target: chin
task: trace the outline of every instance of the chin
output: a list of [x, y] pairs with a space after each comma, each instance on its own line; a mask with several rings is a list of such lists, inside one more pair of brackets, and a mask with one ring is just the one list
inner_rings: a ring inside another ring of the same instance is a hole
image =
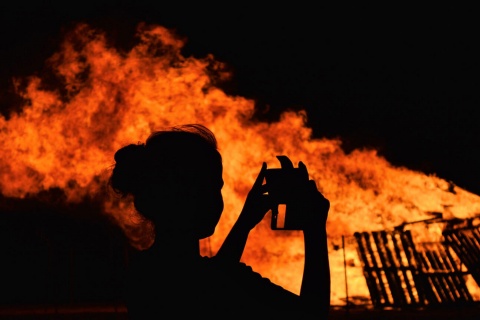
[[204, 231], [200, 232], [198, 238], [200, 239], [204, 239], [209, 237], [213, 235], [215, 230], [215, 228], [213, 229], [208, 231]]

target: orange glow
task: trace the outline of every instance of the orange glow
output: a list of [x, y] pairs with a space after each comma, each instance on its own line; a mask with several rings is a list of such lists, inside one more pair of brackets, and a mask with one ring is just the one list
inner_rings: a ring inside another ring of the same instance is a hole
[[[145, 140], [152, 130], [184, 123], [203, 123], [216, 134], [224, 161], [224, 185], [225, 210], [215, 235], [205, 241], [204, 247], [215, 253], [240, 211], [247, 194], [264, 160], [271, 167], [279, 167], [276, 155], [288, 155], [295, 165], [301, 160], [308, 166], [311, 177], [331, 203], [328, 225], [332, 279], [332, 304], [344, 304], [345, 291], [343, 251], [333, 247], [342, 243], [342, 236], [349, 238], [356, 232], [386, 229], [408, 221], [431, 218], [428, 212], [441, 212], [446, 217], [469, 218], [480, 212], [480, 197], [456, 186], [455, 193], [449, 191], [449, 183], [437, 177], [391, 165], [374, 150], [355, 150], [347, 155], [342, 149], [341, 140], [311, 138], [312, 130], [306, 126], [307, 112], [285, 112], [278, 122], [266, 123], [251, 120], [254, 110], [254, 102], [241, 96], [229, 96], [218, 87], [221, 81], [232, 77], [212, 55], [203, 58], [187, 57], [180, 54], [185, 42], [165, 27], [142, 25], [138, 27], [138, 42], [129, 52], [122, 52], [110, 46], [104, 34], [85, 25], [79, 25], [65, 40], [60, 49], [47, 62], [63, 83], [62, 87], [47, 89], [41, 77], [33, 76], [28, 79], [17, 79], [18, 92], [26, 101], [21, 111], [10, 115], [8, 119], [0, 117], [1, 139], [0, 191], [4, 196], [20, 198], [52, 188], [63, 189], [69, 201], [74, 203], [101, 192], [117, 149], [127, 144]], [[271, 231], [269, 215], [252, 231], [242, 260], [259, 272], [292, 291], [299, 292], [303, 263], [303, 240], [299, 231]], [[148, 245], [150, 238], [130, 206], [113, 198], [106, 198], [103, 210], [116, 220], [135, 245], [140, 247]], [[350, 296], [369, 296], [353, 241], [347, 240], [345, 250]]]

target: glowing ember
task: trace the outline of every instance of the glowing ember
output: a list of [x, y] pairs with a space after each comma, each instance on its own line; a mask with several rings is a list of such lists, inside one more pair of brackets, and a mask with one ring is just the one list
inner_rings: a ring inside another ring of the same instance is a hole
[[[439, 178], [404, 168], [393, 167], [373, 150], [357, 150], [347, 154], [341, 149], [341, 140], [313, 139], [305, 121], [307, 116], [305, 112], [285, 112], [278, 123], [253, 122], [254, 102], [239, 96], [228, 96], [217, 85], [231, 76], [213, 56], [202, 58], [186, 57], [180, 54], [185, 42], [164, 27], [141, 25], [138, 30], [138, 44], [126, 53], [108, 46], [104, 33], [81, 24], [67, 37], [60, 50], [47, 61], [63, 85], [53, 90], [45, 89], [43, 79], [35, 76], [17, 81], [19, 94], [27, 101], [21, 112], [11, 114], [8, 119], [0, 118], [0, 141], [2, 152], [0, 171], [0, 190], [3, 196], [20, 198], [53, 188], [63, 189], [69, 201], [78, 202], [101, 192], [116, 150], [126, 144], [144, 140], [152, 130], [184, 123], [203, 123], [216, 134], [224, 161], [224, 186], [225, 212], [214, 236], [203, 244], [206, 253], [215, 253], [237, 216], [263, 161], [271, 167], [279, 167], [276, 155], [288, 155], [296, 165], [301, 160], [308, 165], [311, 177], [318, 182], [318, 187], [331, 202], [328, 230], [332, 249], [330, 253], [332, 276], [332, 304], [341, 304], [345, 294], [343, 250], [333, 247], [341, 244], [341, 236], [347, 237], [345, 251], [350, 295], [369, 297], [354, 244], [349, 240], [355, 231], [366, 231], [390, 228], [403, 222], [430, 218], [428, 212], [441, 212], [446, 217], [469, 218], [480, 211], [480, 200], [478, 196], [456, 187], [453, 193], [449, 183]], [[271, 231], [267, 217], [251, 234], [243, 259], [261, 273], [294, 292], [299, 292], [303, 263], [303, 242], [298, 231]], [[147, 246], [150, 239], [131, 208], [117, 199], [106, 197], [105, 213], [113, 216], [136, 246]]]

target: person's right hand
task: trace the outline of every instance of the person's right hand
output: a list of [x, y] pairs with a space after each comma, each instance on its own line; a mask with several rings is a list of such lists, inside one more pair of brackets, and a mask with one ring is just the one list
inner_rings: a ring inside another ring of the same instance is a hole
[[[329, 210], [330, 208], [330, 203], [318, 189], [315, 180], [308, 180], [304, 187], [300, 192], [302, 199], [302, 212], [305, 216], [303, 228], [304, 231], [315, 230], [319, 231], [319, 228], [325, 228]], [[300, 161], [298, 166], [305, 178], [309, 179], [308, 171], [304, 163]]]

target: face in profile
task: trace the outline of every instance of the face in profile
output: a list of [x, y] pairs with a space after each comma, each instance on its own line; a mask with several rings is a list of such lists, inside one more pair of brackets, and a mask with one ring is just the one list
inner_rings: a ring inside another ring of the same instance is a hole
[[148, 193], [148, 208], [152, 209], [152, 215], [156, 220], [156, 225], [159, 231], [176, 233], [201, 239], [211, 236], [214, 232], [224, 208], [222, 193], [223, 183], [223, 168], [220, 156], [212, 156], [200, 155], [198, 153], [189, 155], [178, 162], [176, 168], [170, 167], [168, 180], [163, 173], [162, 178], [155, 179]]
[[210, 236], [214, 233], [215, 228], [219, 221], [224, 208], [224, 203], [222, 194], [222, 190], [224, 182], [222, 177], [223, 169], [221, 161], [217, 160], [213, 164], [199, 169], [200, 176], [195, 178], [192, 182], [193, 191], [189, 200], [186, 201], [191, 201], [191, 216], [195, 231], [199, 240]]

